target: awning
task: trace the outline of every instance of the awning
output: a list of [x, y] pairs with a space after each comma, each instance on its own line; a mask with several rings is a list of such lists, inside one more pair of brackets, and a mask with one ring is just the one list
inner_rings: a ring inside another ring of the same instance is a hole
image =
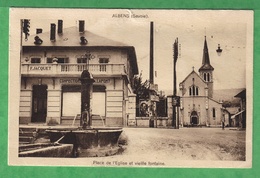
[[246, 110], [243, 110], [237, 113], [232, 116], [231, 115], [231, 119], [233, 119], [238, 115], [244, 112]]

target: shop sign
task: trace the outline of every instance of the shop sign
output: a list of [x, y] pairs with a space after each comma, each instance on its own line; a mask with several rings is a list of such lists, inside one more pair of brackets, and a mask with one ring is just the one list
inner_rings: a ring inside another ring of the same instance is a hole
[[95, 79], [95, 83], [110, 83], [110, 79], [105, 78], [101, 78], [99, 79]]
[[60, 79], [60, 83], [63, 84], [75, 84], [80, 83], [80, 80], [77, 78], [70, 78], [66, 79]]
[[[60, 79], [60, 83], [63, 84], [76, 84], [80, 83], [80, 80], [77, 78], [63, 78], [65, 79]], [[95, 79], [95, 83], [110, 83], [110, 79], [106, 78], [102, 78], [98, 79]]]
[[31, 66], [30, 65], [29, 70], [33, 70], [36, 71], [34, 70], [41, 71], [51, 70], [51, 66]]

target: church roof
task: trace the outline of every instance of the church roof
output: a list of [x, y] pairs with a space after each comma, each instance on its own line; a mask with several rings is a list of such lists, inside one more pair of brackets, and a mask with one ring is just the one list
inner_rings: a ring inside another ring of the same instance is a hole
[[192, 70], [193, 71], [189, 74], [187, 76], [181, 83], [180, 81], [180, 84], [184, 83], [194, 72], [205, 84], [205, 82], [201, 77], [196, 71]]
[[205, 35], [204, 47], [203, 52], [202, 65], [199, 70], [199, 72], [202, 70], [213, 70], [215, 69], [211, 66], [210, 61], [208, 50], [207, 42], [206, 37]]

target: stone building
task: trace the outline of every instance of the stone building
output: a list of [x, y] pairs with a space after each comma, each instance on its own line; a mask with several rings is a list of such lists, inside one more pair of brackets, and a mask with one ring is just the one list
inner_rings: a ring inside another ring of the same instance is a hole
[[[179, 124], [183, 126], [220, 126], [221, 122], [224, 117], [222, 111], [222, 104], [218, 100], [214, 99], [214, 92], [213, 83], [214, 85], [213, 76], [214, 68], [210, 63], [210, 59], [208, 51], [208, 47], [206, 37], [205, 37], [203, 53], [202, 62], [202, 66], [199, 68], [198, 73], [193, 69], [189, 75], [179, 84], [180, 105], [178, 113], [179, 117]], [[170, 112], [173, 109], [169, 109]]]
[[28, 40], [23, 40], [22, 44], [21, 61], [21, 78], [20, 99], [19, 122], [21, 124], [37, 123], [50, 124], [60, 124], [69, 125], [78, 120], [81, 109], [81, 88], [79, 79], [83, 70], [88, 69], [94, 77], [93, 91], [91, 94], [91, 109], [93, 120], [99, 120], [107, 126], [122, 126], [127, 125], [127, 120], [135, 117], [135, 96], [132, 91], [131, 84], [131, 78], [138, 73], [138, 69], [135, 48], [116, 41], [105, 38], [95, 34], [85, 29], [85, 21], [78, 21], [79, 27], [63, 28], [63, 21], [59, 19], [56, 31], [56, 24], [51, 24], [50, 32], [41, 33], [41, 29], [37, 29], [38, 34], [29, 36]]

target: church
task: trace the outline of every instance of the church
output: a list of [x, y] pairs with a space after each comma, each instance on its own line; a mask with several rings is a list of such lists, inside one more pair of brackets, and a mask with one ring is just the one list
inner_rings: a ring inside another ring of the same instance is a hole
[[221, 126], [223, 116], [222, 111], [222, 103], [214, 99], [214, 87], [213, 89], [214, 84], [213, 77], [214, 67], [210, 63], [210, 59], [208, 51], [208, 47], [206, 37], [205, 37], [203, 53], [202, 64], [197, 73], [194, 68], [189, 75], [179, 84], [180, 94], [179, 121], [180, 125], [185, 126]]

